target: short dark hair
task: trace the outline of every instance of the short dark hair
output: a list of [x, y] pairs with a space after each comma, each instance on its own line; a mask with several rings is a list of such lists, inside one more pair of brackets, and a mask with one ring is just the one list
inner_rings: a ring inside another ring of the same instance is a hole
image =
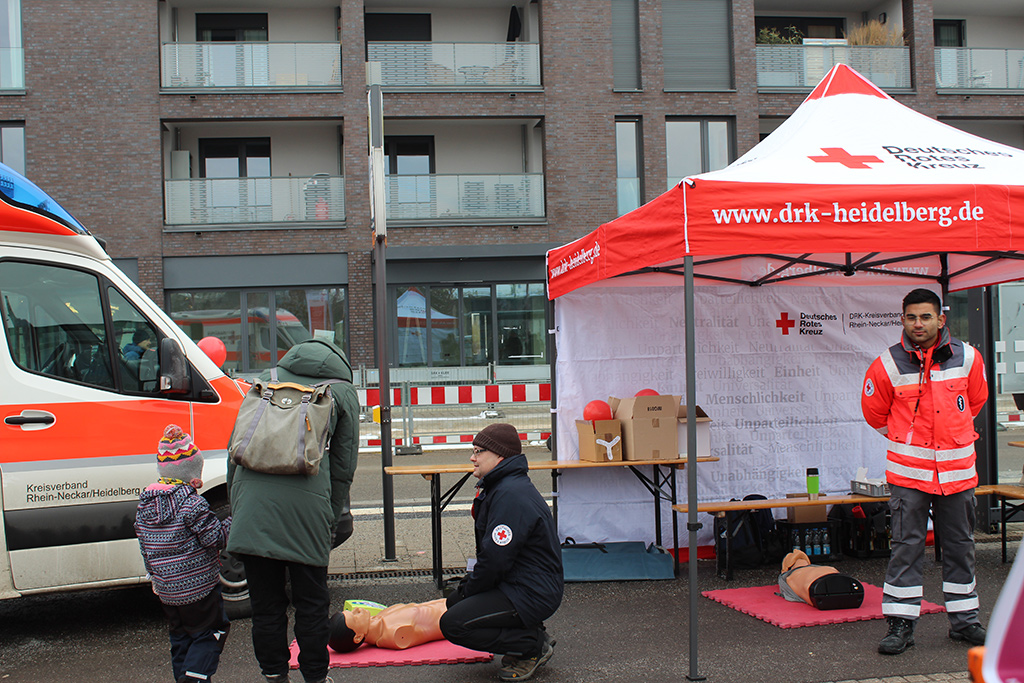
[[135, 331], [132, 338], [132, 342], [137, 345], [144, 341], [148, 340], [153, 338], [153, 334], [149, 329], [145, 328], [140, 328]]
[[908, 306], [916, 304], [931, 304], [935, 309], [937, 314], [941, 314], [941, 299], [932, 291], [927, 289], [919, 288], [908, 293], [904, 298], [902, 304], [904, 313]]

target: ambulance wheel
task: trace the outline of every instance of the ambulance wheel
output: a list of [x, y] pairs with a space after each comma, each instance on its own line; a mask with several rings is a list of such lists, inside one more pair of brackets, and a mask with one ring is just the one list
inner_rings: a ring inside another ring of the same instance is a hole
[[[252, 610], [243, 563], [235, 556], [223, 549], [220, 553], [221, 567], [220, 580], [225, 610], [228, 620], [244, 619], [252, 616]], [[220, 502], [212, 506], [212, 511], [221, 519], [226, 518], [230, 513], [229, 505], [225, 502]]]

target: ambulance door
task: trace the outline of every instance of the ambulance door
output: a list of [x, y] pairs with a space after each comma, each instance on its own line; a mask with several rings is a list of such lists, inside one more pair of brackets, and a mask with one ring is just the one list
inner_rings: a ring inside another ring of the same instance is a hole
[[166, 335], [108, 279], [89, 267], [89, 261], [68, 256], [64, 263], [9, 259], [0, 259], [0, 305], [4, 331], [0, 346], [0, 411], [3, 446], [0, 455], [4, 528], [15, 589], [25, 592], [65, 587], [142, 581], [145, 574], [133, 526], [140, 491], [156, 479], [156, 446], [167, 423], [174, 423], [191, 432], [189, 395], [161, 395], [158, 343]]

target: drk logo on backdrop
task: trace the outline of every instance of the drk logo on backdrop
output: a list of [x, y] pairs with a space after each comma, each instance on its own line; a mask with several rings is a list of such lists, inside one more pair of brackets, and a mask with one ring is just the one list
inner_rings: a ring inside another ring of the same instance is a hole
[[783, 310], [775, 322], [776, 327], [780, 329], [782, 335], [787, 336], [792, 332], [801, 335], [819, 336], [824, 334], [825, 322], [838, 322], [838, 316], [830, 313], [817, 313], [799, 312], [795, 318], [790, 318], [791, 314]]

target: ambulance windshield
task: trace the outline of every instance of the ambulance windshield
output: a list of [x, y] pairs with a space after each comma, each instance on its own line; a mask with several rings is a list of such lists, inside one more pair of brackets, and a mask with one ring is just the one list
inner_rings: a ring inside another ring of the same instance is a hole
[[53, 199], [32, 182], [16, 171], [0, 162], [0, 193], [7, 202], [14, 205], [46, 216], [55, 220], [81, 234], [89, 234], [86, 228], [80, 224], [77, 220]]

